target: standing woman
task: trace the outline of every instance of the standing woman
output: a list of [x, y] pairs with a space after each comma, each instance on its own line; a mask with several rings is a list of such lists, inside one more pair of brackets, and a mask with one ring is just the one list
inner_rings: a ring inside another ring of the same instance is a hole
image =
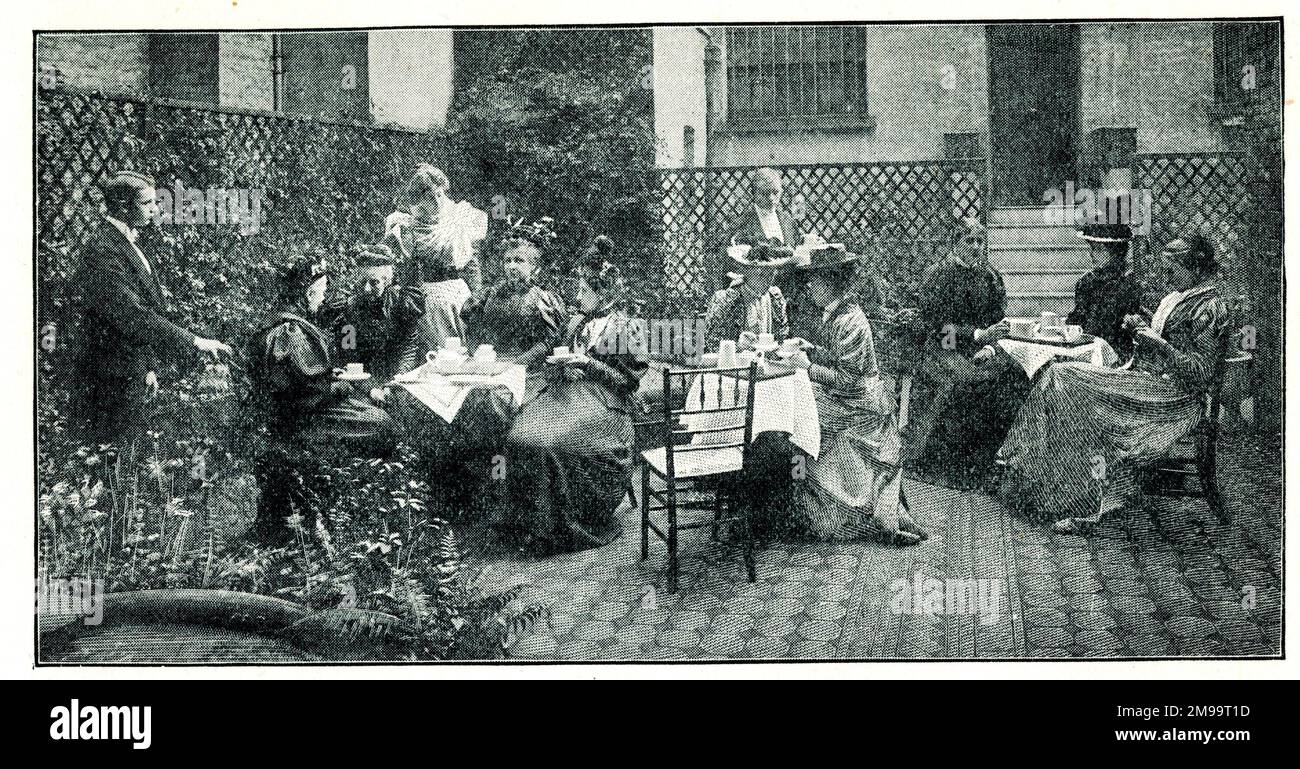
[[622, 308], [623, 284], [619, 269], [609, 262], [615, 246], [606, 236], [597, 237], [577, 271], [577, 303], [581, 314], [573, 318], [558, 343], [571, 347], [573, 357], [547, 365], [545, 385], [517, 416], [507, 439], [507, 471], [511, 501], [499, 527], [503, 535], [538, 555], [582, 550], [607, 544], [622, 532], [615, 513], [631, 480], [634, 432], [631, 417], [632, 398], [647, 367], [644, 357], [632, 353], [645, 347]]
[[449, 337], [465, 338], [460, 312], [466, 301], [481, 285], [481, 272], [475, 246], [486, 234], [486, 215], [466, 202], [453, 202], [448, 195], [449, 180], [443, 171], [429, 164], [421, 164], [408, 184], [404, 196], [408, 212], [398, 211], [388, 216], [385, 223], [386, 241], [395, 252], [402, 255], [410, 281], [421, 285], [425, 297], [424, 349], [439, 349]]
[[795, 508], [811, 531], [823, 539], [853, 539], [871, 533], [897, 545], [912, 545], [926, 538], [925, 532], [912, 520], [901, 497], [900, 441], [892, 395], [879, 376], [871, 328], [852, 290], [858, 257], [833, 249], [815, 251], [809, 264], [796, 269], [806, 277], [807, 298], [822, 312], [814, 341], [789, 359], [794, 365], [806, 369], [813, 386], [821, 429], [820, 456], [807, 459], [807, 479], [796, 494]]

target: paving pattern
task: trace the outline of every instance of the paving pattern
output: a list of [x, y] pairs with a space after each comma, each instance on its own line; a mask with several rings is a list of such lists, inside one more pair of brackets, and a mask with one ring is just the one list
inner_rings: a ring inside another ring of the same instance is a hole
[[906, 489], [914, 513], [932, 536], [918, 547], [896, 549], [876, 543], [777, 542], [758, 553], [758, 581], [749, 584], [738, 551], [710, 541], [707, 528], [682, 534], [681, 590], [671, 595], [664, 591], [666, 556], [663, 544], [652, 539], [650, 559], [640, 561], [638, 514], [624, 505], [625, 535], [604, 548], [540, 560], [524, 560], [499, 554], [480, 558], [479, 587], [489, 591], [527, 582], [524, 600], [549, 606], [552, 620], [516, 643], [513, 657], [536, 660], [866, 659], [1275, 656], [1280, 650], [1282, 522], [1280, 447], [1253, 445], [1252, 438], [1225, 442], [1220, 475], [1233, 521], [1222, 525], [1200, 500], [1152, 499], [1133, 512], [1105, 522], [1089, 537], [1055, 535], [1049, 527], [1009, 515], [994, 498], [979, 490], [957, 490], [909, 478]]

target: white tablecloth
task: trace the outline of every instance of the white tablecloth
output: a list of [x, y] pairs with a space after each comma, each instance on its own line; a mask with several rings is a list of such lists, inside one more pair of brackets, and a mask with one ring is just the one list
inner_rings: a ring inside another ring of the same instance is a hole
[[512, 365], [502, 373], [491, 376], [459, 376], [452, 378], [436, 374], [420, 376], [421, 368], [412, 373], [419, 377], [411, 381], [399, 381], [394, 383], [404, 388], [422, 403], [448, 423], [452, 422], [469, 394], [476, 388], [505, 387], [510, 391], [517, 406], [523, 402], [526, 380], [526, 368], [521, 365]]
[[[789, 433], [791, 442], [815, 458], [819, 455], [821, 435], [818, 413], [811, 383], [805, 369], [795, 369], [793, 375], [759, 381], [756, 386], [752, 437], [756, 437], [763, 432], [782, 432]], [[743, 404], [746, 393], [744, 381], [711, 373], [697, 376], [687, 394], [687, 408], [725, 408]], [[709, 433], [693, 436], [693, 442], [733, 442], [739, 440], [743, 432], [743, 411], [688, 415], [682, 419], [688, 429], [711, 429], [739, 422], [742, 428], [733, 432]]]
[[1041, 367], [1054, 358], [1060, 356], [1104, 366], [1113, 366], [1118, 360], [1118, 356], [1104, 339], [1096, 337], [1090, 344], [1075, 346], [1060, 346], [1045, 342], [1040, 343], [1009, 339], [998, 340], [997, 344], [1009, 355], [1019, 363], [1031, 380]]

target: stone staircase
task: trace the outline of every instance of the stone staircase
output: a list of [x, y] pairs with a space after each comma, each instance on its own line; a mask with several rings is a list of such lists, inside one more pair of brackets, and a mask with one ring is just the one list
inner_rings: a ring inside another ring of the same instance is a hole
[[1049, 216], [1050, 212], [1043, 206], [992, 208], [988, 220], [988, 243], [990, 263], [1004, 274], [1008, 296], [1007, 316], [1012, 317], [1036, 316], [1043, 311], [1053, 311], [1064, 315], [1073, 308], [1074, 286], [1078, 279], [1093, 267], [1087, 243], [1076, 237], [1077, 228], [1071, 224], [1063, 225], [1049, 224], [1048, 221], [1062, 221], [1065, 217]]

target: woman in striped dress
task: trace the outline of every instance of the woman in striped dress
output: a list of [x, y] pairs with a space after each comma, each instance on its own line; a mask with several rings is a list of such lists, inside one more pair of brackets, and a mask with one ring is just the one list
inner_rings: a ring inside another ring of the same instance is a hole
[[1136, 493], [1132, 469], [1165, 456], [1201, 419], [1206, 392], [1212, 383], [1227, 328], [1228, 309], [1214, 282], [1218, 267], [1212, 245], [1201, 235], [1191, 235], [1169, 242], [1162, 254], [1174, 291], [1165, 297], [1149, 323], [1141, 315], [1127, 315], [1124, 325], [1138, 341], [1137, 352], [1131, 368], [1116, 369], [1076, 362], [1051, 364], [1037, 379], [998, 455], [1005, 469], [1000, 493], [1008, 507], [1030, 516], [1055, 520], [1054, 529], [1060, 533], [1085, 534], [1107, 513], [1127, 505]]

